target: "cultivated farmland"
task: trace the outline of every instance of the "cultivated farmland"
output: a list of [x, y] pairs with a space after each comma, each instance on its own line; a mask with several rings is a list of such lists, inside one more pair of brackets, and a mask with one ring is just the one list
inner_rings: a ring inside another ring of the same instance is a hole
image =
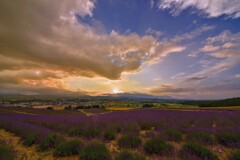
[[94, 109], [86, 111], [89, 115], [83, 113], [78, 111], [52, 110], [15, 107], [9, 108], [5, 107], [1, 107], [0, 111], [1, 143], [1, 151], [7, 155], [8, 152], [3, 150], [12, 149], [16, 152], [14, 159], [20, 159], [25, 158], [30, 160], [45, 159], [66, 159], [73, 160], [77, 159], [90, 160], [106, 160], [110, 159], [123, 160], [137, 160], [144, 159], [148, 160], [175, 159], [196, 159], [211, 160], [220, 159], [225, 160], [235, 156], [239, 158], [240, 138], [240, 111], [230, 111], [222, 110], [218, 111], [210, 110], [163, 110], [151, 108], [147, 109], [136, 109], [121, 111], [105, 111], [101, 109]]

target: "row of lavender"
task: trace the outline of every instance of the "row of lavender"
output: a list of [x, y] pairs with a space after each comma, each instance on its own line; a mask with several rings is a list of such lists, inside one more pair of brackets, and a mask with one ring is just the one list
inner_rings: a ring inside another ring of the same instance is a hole
[[[177, 130], [184, 134], [189, 132], [194, 131], [206, 132], [212, 134], [216, 134], [219, 132], [225, 132], [240, 133], [240, 111], [165, 111], [153, 109], [139, 109], [141, 110], [136, 110], [120, 112], [114, 112], [107, 114], [91, 116], [88, 117], [80, 114], [76, 115], [65, 116], [47, 115], [33, 115], [21, 114], [6, 112], [1, 112], [0, 117], [0, 125], [5, 128], [23, 137], [31, 133], [40, 133], [44, 135], [51, 132], [59, 132], [71, 135], [71, 131], [74, 136], [74, 132], [80, 132], [86, 130], [93, 129], [97, 129], [100, 131], [110, 130], [119, 131], [126, 133], [134, 134], [138, 134], [140, 129], [149, 128], [154, 128], [154, 130], [160, 134], [167, 129], [172, 129]], [[75, 133], [76, 135], [79, 133]]]

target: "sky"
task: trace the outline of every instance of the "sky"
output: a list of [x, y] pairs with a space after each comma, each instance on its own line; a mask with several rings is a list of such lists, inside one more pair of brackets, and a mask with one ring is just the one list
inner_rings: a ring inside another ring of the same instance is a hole
[[148, 94], [156, 96], [170, 96], [174, 98], [195, 99], [220, 99], [240, 96], [240, 0], [234, 0], [73, 0], [69, 1], [65, 0], [26, 0], [22, 1], [16, 0], [0, 0], [0, 95], [7, 95], [14, 94], [33, 95], [60, 94], [99, 95], [123, 93], [142, 94]]

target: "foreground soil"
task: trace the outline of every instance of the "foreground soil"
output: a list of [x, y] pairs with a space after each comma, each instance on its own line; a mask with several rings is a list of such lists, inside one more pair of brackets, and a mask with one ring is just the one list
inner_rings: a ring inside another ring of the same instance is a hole
[[[16, 160], [79, 160], [78, 156], [67, 157], [61, 158], [52, 156], [52, 150], [51, 150], [44, 152], [38, 152], [37, 150], [37, 146], [27, 147], [22, 145], [21, 138], [16, 136], [13, 134], [6, 131], [2, 129], [0, 129], [0, 139], [7, 141], [7, 143], [13, 147], [17, 155]], [[231, 151], [231, 149], [224, 147], [220, 145], [215, 145], [211, 146], [208, 146], [208, 148], [218, 155], [219, 159], [222, 160], [227, 160], [228, 156]], [[176, 160], [178, 159], [176, 155], [175, 154], [174, 158], [153, 156], [147, 157], [147, 160], [158, 160], [167, 159]], [[107, 144], [108, 148], [109, 148], [110, 152], [115, 152], [119, 150], [117, 148], [114, 140], [112, 142]], [[177, 153], [181, 147], [182, 143], [184, 142], [179, 143], [173, 142], [171, 142], [175, 149], [175, 153]]]
[[14, 134], [4, 131], [6, 130], [0, 129], [0, 139], [2, 139], [4, 140], [13, 147], [16, 152], [17, 158], [16, 156], [16, 160], [78, 160], [78, 156], [61, 158], [57, 158], [52, 156], [52, 151], [44, 152], [38, 152], [36, 146], [28, 147], [23, 146], [21, 142], [21, 138], [14, 135]]

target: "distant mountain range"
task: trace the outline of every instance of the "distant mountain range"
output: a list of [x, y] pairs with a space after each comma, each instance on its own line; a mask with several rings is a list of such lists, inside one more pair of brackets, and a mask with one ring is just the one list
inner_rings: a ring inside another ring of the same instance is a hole
[[129, 100], [146, 101], [144, 100], [151, 101], [164, 101], [178, 103], [188, 105], [209, 106], [224, 106], [231, 105], [229, 106], [236, 105], [240, 105], [240, 98], [233, 98], [218, 100], [199, 100], [179, 99], [175, 99], [169, 96], [155, 96], [147, 94], [139, 93], [119, 93], [115, 94], [107, 94], [96, 96], [92, 96], [80, 94], [58, 94], [52, 95], [54, 94], [48, 95], [24, 95], [20, 94], [12, 95], [0, 95], [0, 100], [7, 101], [13, 101], [17, 100], [24, 101], [39, 101], [48, 101], [69, 100], [98, 100], [115, 100], [120, 101], [125, 100]]
[[117, 98], [132, 99], [172, 99], [172, 97], [168, 96], [155, 96], [147, 94], [137, 93], [120, 93], [116, 94], [106, 94], [102, 96], [97, 96], [100, 97], [108, 97]]

